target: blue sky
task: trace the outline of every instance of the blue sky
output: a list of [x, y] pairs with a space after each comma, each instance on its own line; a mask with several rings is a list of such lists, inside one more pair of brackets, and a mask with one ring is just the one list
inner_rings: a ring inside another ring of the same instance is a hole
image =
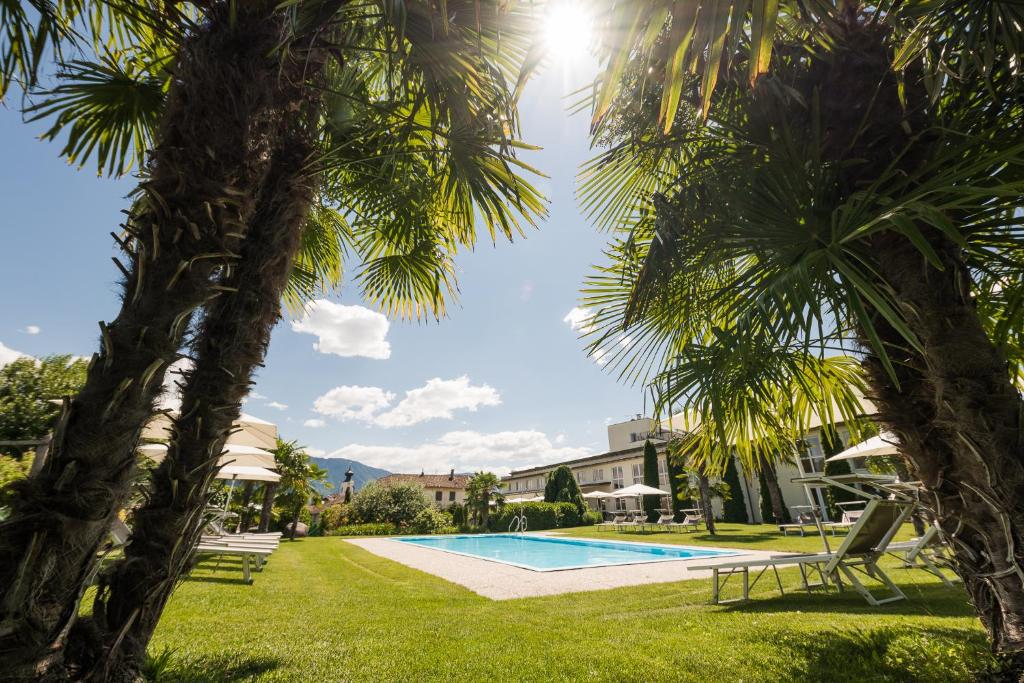
[[[522, 102], [523, 137], [544, 150], [524, 157], [550, 177], [539, 182], [550, 201], [550, 217], [524, 240], [492, 246], [485, 240], [457, 260], [461, 300], [440, 323], [389, 322], [363, 309], [355, 287], [346, 287], [301, 323], [286, 317], [275, 331], [268, 358], [244, 411], [277, 423], [283, 438], [298, 440], [316, 454], [335, 455], [398, 471], [496, 470], [500, 471], [598, 452], [606, 447], [605, 423], [625, 419], [642, 408], [641, 389], [622, 385], [582, 353], [583, 344], [564, 318], [577, 304], [579, 286], [593, 263], [598, 262], [605, 239], [580, 217], [574, 198], [575, 168], [590, 155], [586, 116], [569, 116], [565, 95], [584, 83], [595, 67], [584, 58], [552, 64], [526, 88]], [[44, 126], [23, 123], [18, 112], [0, 108], [0, 145], [6, 161], [0, 168], [0, 231], [5, 259], [0, 274], [0, 362], [18, 352], [35, 356], [62, 353], [90, 356], [97, 343], [97, 321], [113, 319], [117, 310], [117, 271], [110, 259], [115, 253], [109, 232], [116, 229], [134, 180], [97, 178], [91, 169], [75, 170], [58, 157], [59, 146], [37, 140]]]

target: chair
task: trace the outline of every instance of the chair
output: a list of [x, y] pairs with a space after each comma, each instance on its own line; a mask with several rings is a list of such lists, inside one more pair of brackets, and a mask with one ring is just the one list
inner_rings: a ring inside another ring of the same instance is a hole
[[679, 523], [681, 528], [685, 529], [688, 533], [692, 530], [699, 529], [701, 524], [705, 524], [705, 520], [703, 515], [694, 511], [684, 511], [684, 517], [683, 521]]
[[675, 521], [674, 517], [674, 513], [660, 513], [659, 519], [654, 525], [663, 527], [670, 531], [673, 529], [678, 529], [684, 527], [684, 525]]
[[959, 577], [950, 578], [941, 571], [939, 563], [949, 566], [950, 561], [946, 553], [946, 547], [941, 540], [938, 527], [934, 524], [920, 537], [902, 542], [890, 544], [885, 551], [902, 560], [905, 568], [917, 567], [938, 577], [945, 585], [952, 587], [959, 581]]
[[627, 519], [620, 524], [619, 525], [619, 530], [632, 527], [642, 531], [647, 523], [646, 518], [646, 513], [642, 511], [634, 511], [631, 513], [627, 513]]
[[595, 525], [595, 528], [613, 528], [615, 529], [625, 521], [625, 515], [620, 513], [614, 513], [611, 520], [602, 522]]
[[196, 549], [197, 555], [231, 556], [241, 557], [242, 561], [242, 569], [245, 582], [251, 584], [253, 580], [251, 575], [250, 562], [254, 562], [256, 570], [261, 570], [263, 563], [273, 551], [273, 549], [264, 547], [246, 547], [222, 543], [213, 543], [201, 542]]
[[801, 536], [805, 536], [805, 528], [810, 527], [813, 529], [817, 528], [815, 517], [811, 512], [802, 512], [798, 514], [796, 522], [787, 524], [779, 524], [778, 527], [785, 537], [789, 532], [793, 530], [799, 531]]
[[837, 522], [828, 522], [823, 524], [824, 527], [830, 530], [834, 537], [837, 530], [848, 530], [852, 528], [863, 512], [863, 510], [843, 510], [841, 521]]
[[[877, 565], [878, 560], [886, 551], [892, 538], [912, 512], [913, 503], [908, 501], [871, 499], [837, 551], [810, 555], [786, 555], [754, 560], [713, 565], [690, 566], [692, 570], [712, 569], [713, 589], [712, 599], [715, 604], [749, 600], [749, 592], [770, 568], [774, 573], [780, 593], [785, 594], [777, 571], [780, 566], [796, 566], [801, 570], [802, 587], [809, 592], [814, 588], [827, 588], [830, 581], [842, 590], [840, 575], [844, 576], [855, 590], [871, 605], [875, 606], [906, 598], [903, 593]], [[721, 591], [730, 577], [737, 573], [742, 575], [742, 598], [731, 600], [721, 600]], [[858, 574], [872, 578], [881, 583], [889, 591], [888, 595], [877, 597], [860, 581]], [[818, 572], [820, 583], [810, 584], [807, 578], [807, 570]], [[749, 574], [752, 568], [761, 568], [751, 583]], [[724, 573], [725, 579], [719, 580]]]

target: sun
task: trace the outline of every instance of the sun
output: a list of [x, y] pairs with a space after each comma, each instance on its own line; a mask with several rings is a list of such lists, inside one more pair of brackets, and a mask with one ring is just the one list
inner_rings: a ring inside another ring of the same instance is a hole
[[592, 17], [582, 3], [577, 0], [554, 0], [549, 6], [545, 19], [545, 41], [548, 53], [556, 61], [565, 63], [575, 61], [587, 55], [591, 49], [592, 26]]

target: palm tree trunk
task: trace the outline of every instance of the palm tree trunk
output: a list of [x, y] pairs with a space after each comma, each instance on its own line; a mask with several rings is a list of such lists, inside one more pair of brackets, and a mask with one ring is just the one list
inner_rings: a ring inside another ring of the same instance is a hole
[[300, 520], [303, 503], [299, 503], [295, 508], [292, 519], [289, 537], [291, 541], [295, 541], [297, 534], [297, 526]]
[[[136, 512], [133, 539], [125, 549], [125, 557], [104, 576], [94, 604], [94, 617], [103, 635], [101, 660], [93, 670], [94, 679], [103, 680], [108, 671], [136, 669], [144, 659], [146, 648], [165, 605], [180, 577], [188, 571], [204, 524], [209, 495], [209, 485], [216, 472], [217, 460], [249, 388], [254, 370], [262, 363], [274, 326], [280, 317], [280, 302], [315, 192], [308, 170], [314, 150], [316, 101], [306, 99], [307, 91], [297, 85], [290, 95], [289, 125], [276, 142], [269, 177], [260, 196], [239, 263], [224, 282], [225, 291], [208, 305], [194, 345], [195, 368], [187, 377], [180, 418], [174, 422], [174, 431], [166, 458], [153, 474], [153, 492], [145, 505]], [[274, 80], [281, 87], [305, 82], [294, 74]], [[308, 79], [310, 64], [302, 66]]]
[[247, 481], [244, 485], [241, 500], [241, 504], [242, 510], [240, 514], [238, 526], [235, 533], [242, 533], [247, 530], [250, 518], [250, 505], [253, 495], [255, 487], [255, 482], [251, 481]]
[[774, 463], [766, 462], [763, 466], [762, 470], [770, 500], [773, 515], [777, 524], [784, 524], [790, 522], [788, 511], [785, 505], [781, 489], [778, 482], [777, 473]]
[[225, 30], [226, 18], [211, 13], [208, 24], [184, 45], [149, 167], [126, 228], [125, 250], [129, 255], [119, 316], [110, 324], [101, 324], [101, 350], [94, 356], [82, 392], [66, 406], [53, 437], [50, 454], [38, 474], [20, 485], [9, 519], [0, 525], [0, 678], [24, 674], [37, 678], [59, 665], [64, 652], [59, 646], [76, 618], [82, 593], [97, 569], [97, 553], [116, 514], [127, 500], [135, 470], [135, 449], [141, 428], [151, 418], [167, 364], [175, 360], [194, 311], [210, 297], [215, 272], [233, 261], [255, 205], [256, 188], [262, 184], [267, 167], [262, 150], [277, 121], [267, 115], [266, 83], [277, 75], [265, 56], [276, 40], [268, 40], [266, 27], [241, 24], [238, 32]]
[[711, 498], [710, 483], [702, 465], [698, 471], [698, 481], [700, 496], [701, 507], [705, 520], [706, 527], [709, 534], [716, 535], [716, 529]]
[[277, 484], [269, 481], [264, 487], [263, 500], [258, 530], [261, 533], [268, 533], [270, 525], [274, 500]]
[[911, 244], [887, 235], [878, 240], [880, 275], [890, 284], [925, 352], [908, 352], [906, 343], [890, 328], [876, 321], [896, 365], [897, 387], [875, 356], [865, 362], [881, 420], [900, 438], [901, 449], [925, 487], [940, 528], [954, 549], [958, 571], [997, 652], [1024, 651], [1024, 449], [1020, 440], [1022, 402], [1008, 375], [1006, 360], [986, 335], [970, 293], [969, 274], [954, 245], [933, 236], [946, 268], [941, 272], [928, 265]]

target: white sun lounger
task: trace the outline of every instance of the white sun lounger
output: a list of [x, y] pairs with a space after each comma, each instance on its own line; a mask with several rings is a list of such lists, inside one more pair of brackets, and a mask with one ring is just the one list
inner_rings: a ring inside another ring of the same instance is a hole
[[610, 528], [615, 529], [625, 521], [625, 514], [615, 513], [610, 521], [604, 521], [597, 524], [594, 528]]
[[[780, 593], [784, 593], [777, 568], [795, 565], [801, 570], [803, 588], [808, 591], [820, 587], [826, 589], [831, 581], [842, 591], [841, 573], [868, 603], [875, 606], [906, 598], [903, 593], [877, 565], [877, 561], [886, 551], [892, 538], [909, 516], [914, 504], [904, 501], [873, 499], [868, 504], [836, 552], [805, 555], [785, 555], [761, 559], [713, 565], [691, 566], [693, 570], [712, 570], [713, 588], [712, 601], [717, 604], [749, 599], [750, 591], [765, 572], [771, 569], [775, 576]], [[721, 600], [721, 590], [734, 573], [742, 576], [742, 598], [731, 600]], [[860, 581], [858, 574], [870, 577], [881, 583], [889, 591], [888, 595], [877, 597]], [[812, 584], [808, 581], [808, 571], [817, 572], [820, 582]], [[761, 569], [750, 582], [750, 569]]]
[[959, 577], [950, 578], [940, 569], [939, 562], [948, 567], [949, 560], [945, 553], [946, 549], [940, 538], [938, 527], [934, 524], [920, 537], [902, 542], [890, 544], [885, 551], [902, 560], [907, 568], [916, 567], [935, 575], [946, 585], [951, 587], [959, 582]]
[[250, 562], [254, 563], [257, 570], [262, 569], [263, 562], [274, 551], [269, 548], [247, 547], [241, 547], [224, 543], [211, 543], [201, 542], [196, 550], [198, 555], [231, 556], [241, 557], [243, 576], [246, 583], [253, 583], [250, 566]]
[[686, 526], [685, 525], [674, 520], [674, 513], [661, 513], [658, 520], [654, 525], [666, 528], [666, 530], [670, 531], [674, 529], [680, 529]]

